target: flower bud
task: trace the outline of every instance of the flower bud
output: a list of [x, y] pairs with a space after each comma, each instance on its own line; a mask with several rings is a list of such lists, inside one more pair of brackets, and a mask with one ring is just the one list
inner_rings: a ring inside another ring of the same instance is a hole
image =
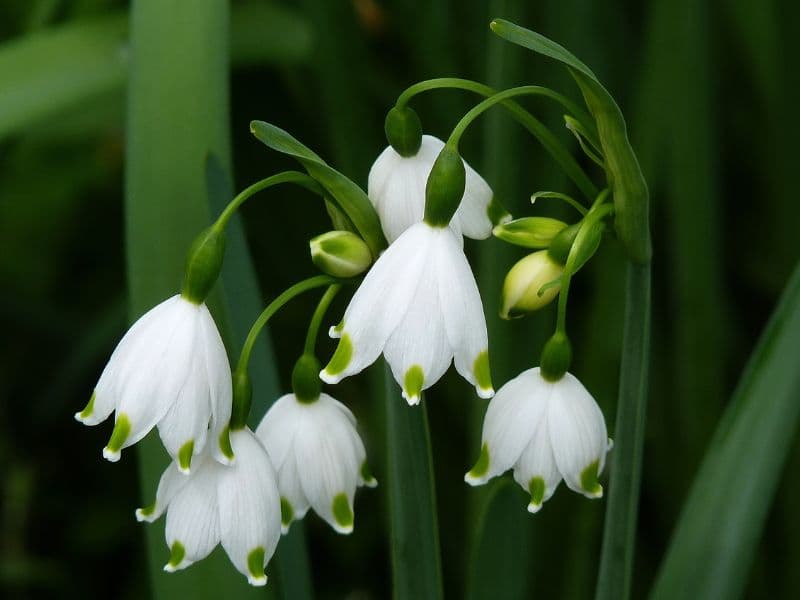
[[424, 220], [428, 225], [435, 227], [447, 227], [459, 206], [465, 190], [466, 175], [464, 163], [456, 147], [450, 144], [446, 144], [436, 159], [427, 180], [425, 193], [426, 199], [425, 203]]
[[512, 244], [528, 248], [547, 248], [559, 232], [566, 228], [567, 224], [559, 220], [545, 217], [527, 217], [510, 221], [496, 226], [493, 230], [493, 235], [497, 238]]
[[315, 402], [319, 399], [321, 391], [321, 382], [319, 378], [319, 374], [321, 366], [316, 358], [310, 354], [303, 354], [298, 360], [295, 365], [292, 374], [292, 384], [293, 392], [299, 402], [306, 403], [311, 403]]
[[568, 370], [571, 364], [572, 354], [571, 343], [565, 334], [557, 331], [547, 342], [544, 347], [542, 352], [540, 364], [540, 371], [543, 378], [552, 382], [559, 381]]
[[323, 272], [334, 277], [347, 278], [356, 276], [368, 269], [372, 262], [372, 255], [366, 243], [354, 233], [336, 230], [328, 232], [315, 237], [309, 242], [312, 261]]
[[191, 246], [187, 256], [184, 281], [181, 293], [183, 297], [195, 304], [200, 304], [205, 301], [220, 274], [225, 250], [225, 235], [223, 230], [210, 227], [197, 236]]
[[416, 155], [420, 147], [422, 139], [422, 129], [421, 122], [417, 114], [413, 109], [406, 107], [401, 108], [393, 107], [388, 113], [385, 120], [385, 133], [389, 143], [397, 153], [404, 157], [411, 157]]
[[504, 282], [502, 296], [502, 306], [500, 316], [505, 319], [520, 317], [525, 313], [537, 310], [545, 306], [557, 296], [560, 290], [560, 283], [552, 285], [542, 291], [542, 287], [558, 279], [563, 274], [564, 266], [553, 259], [547, 250], [541, 250], [527, 256], [516, 263], [509, 271]]

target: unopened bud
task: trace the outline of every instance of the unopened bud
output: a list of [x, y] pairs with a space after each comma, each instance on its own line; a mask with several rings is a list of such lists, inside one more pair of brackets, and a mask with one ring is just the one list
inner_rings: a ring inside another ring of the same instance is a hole
[[558, 295], [561, 286], [559, 280], [565, 267], [552, 258], [546, 250], [540, 250], [527, 256], [516, 263], [509, 271], [504, 282], [502, 296], [502, 306], [500, 316], [505, 319], [520, 317], [525, 313], [537, 310], [547, 305]]
[[545, 217], [525, 217], [500, 224], [493, 229], [493, 235], [497, 238], [512, 244], [528, 248], [547, 248], [559, 232], [566, 228], [567, 224], [557, 219]]
[[403, 157], [415, 156], [420, 148], [422, 137], [422, 129], [421, 122], [416, 112], [408, 107], [399, 108], [394, 106], [387, 114], [384, 127], [387, 140], [394, 150]]
[[196, 304], [204, 302], [219, 276], [223, 262], [225, 247], [225, 235], [223, 230], [214, 227], [210, 227], [197, 236], [193, 242], [187, 255], [184, 281], [181, 294], [184, 298]]
[[435, 161], [427, 180], [424, 219], [426, 223], [434, 227], [447, 227], [459, 206], [465, 190], [466, 175], [464, 163], [456, 147], [447, 143], [442, 149]]
[[353, 277], [367, 270], [372, 262], [372, 255], [366, 243], [359, 237], [353, 233], [346, 231], [331, 231], [313, 238], [309, 243], [312, 261], [323, 272], [334, 277], [345, 278]]

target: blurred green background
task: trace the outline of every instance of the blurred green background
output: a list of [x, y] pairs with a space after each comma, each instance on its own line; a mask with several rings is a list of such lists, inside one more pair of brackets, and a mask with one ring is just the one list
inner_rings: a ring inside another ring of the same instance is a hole
[[[539, 82], [579, 98], [571, 79], [559, 67], [493, 38], [487, 22], [500, 15], [555, 38], [584, 60], [614, 94], [628, 121], [629, 132], [651, 189], [655, 249], [651, 398], [646, 441], [634, 588], [637, 599], [649, 589], [700, 460], [749, 354], [798, 258], [800, 217], [796, 189], [799, 87], [794, 57], [800, 56], [800, 10], [789, 0], [642, 1], [525, 0], [310, 0], [279, 2], [239, 1], [231, 3], [231, 113], [236, 189], [295, 164], [267, 150], [249, 135], [248, 121], [261, 118], [286, 129], [364, 187], [369, 167], [383, 147], [383, 116], [403, 88], [418, 80], [442, 76], [463, 76], [499, 86]], [[128, 3], [109, 0], [4, 0], [0, 5], [0, 358], [0, 587], [3, 597], [148, 597], [145, 544], [132, 510], [140, 505], [135, 452], [113, 466], [99, 455], [111, 427], [81, 428], [71, 417], [85, 402], [127, 319], [123, 208]], [[478, 453], [480, 419], [486, 404], [450, 372], [427, 397], [434, 454], [445, 593], [454, 599], [466, 593], [477, 515], [487, 492], [468, 488], [461, 479]], [[522, 515], [516, 539], [530, 560], [522, 597], [587, 598], [593, 594], [605, 505], [581, 498], [562, 487], [538, 516]], [[612, 434], [622, 323], [623, 257], [612, 240], [574, 282], [569, 318], [575, 354], [573, 370], [601, 402]], [[311, 514], [306, 520], [314, 585], [319, 598], [384, 598], [391, 592], [385, 486], [357, 494], [355, 534], [340, 538]], [[287, 188], [250, 202], [242, 213], [264, 300], [313, 272], [306, 241], [331, 227], [319, 202]], [[527, 200], [535, 190], [574, 191], [548, 156], [498, 108], [466, 135], [461, 150], [516, 216], [534, 214]], [[466, 245], [486, 303], [496, 388], [534, 362], [555, 321], [552, 307], [523, 321], [503, 322], [496, 317], [501, 278], [524, 253], [491, 240]], [[784, 476], [772, 507], [747, 586], [747, 598], [790, 598], [800, 586], [800, 522], [797, 478]], [[376, 477], [385, 481], [384, 406], [370, 396], [369, 374], [343, 383], [334, 393], [358, 415]], [[315, 299], [309, 295], [290, 305], [275, 321], [271, 334], [285, 390]], [[427, 132], [443, 137], [478, 99], [456, 90], [423, 94], [413, 102]], [[573, 143], [554, 105], [526, 102], [572, 148]], [[784, 474], [800, 469], [800, 446], [795, 442]], [[526, 496], [515, 487], [516, 501], [501, 509], [525, 513]], [[572, 216], [543, 201], [535, 213]], [[337, 321], [346, 299], [339, 298], [330, 318]], [[320, 347], [327, 357], [333, 346], [325, 340]], [[728, 482], [735, 503], [737, 480]]]

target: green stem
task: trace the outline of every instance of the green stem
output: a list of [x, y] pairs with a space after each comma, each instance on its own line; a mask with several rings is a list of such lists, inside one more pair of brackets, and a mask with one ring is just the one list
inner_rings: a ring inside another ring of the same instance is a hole
[[619, 394], [615, 432], [615, 444], [610, 467], [611, 477], [602, 547], [601, 562], [595, 598], [599, 600], [627, 600], [630, 596], [641, 473], [647, 402], [649, 355], [651, 274], [649, 265], [628, 264], [628, 274]]
[[[589, 199], [595, 199], [598, 191], [596, 187], [564, 145], [559, 141], [545, 125], [515, 101], [506, 100], [502, 104], [509, 112], [512, 117], [534, 136], [561, 167], [582, 193]], [[419, 93], [431, 90], [445, 88], [466, 90], [487, 97], [494, 96], [498, 92], [493, 88], [473, 81], [455, 78], [442, 78], [420, 82], [406, 89], [398, 98], [396, 105], [401, 108], [414, 96]], [[573, 108], [572, 112], [590, 131], [594, 131], [593, 122], [584, 111], [568, 100], [558, 95]], [[557, 94], [550, 89], [551, 94]]]
[[319, 302], [310, 322], [304, 346], [304, 354], [314, 355], [316, 342], [320, 325], [331, 303], [341, 288], [341, 284], [331, 284], [328, 288]]
[[251, 327], [244, 344], [235, 371], [246, 372], [253, 346], [260, 332], [272, 316], [289, 301], [302, 293], [318, 287], [335, 284], [338, 280], [327, 275], [319, 275], [304, 280], [295, 284], [283, 292], [268, 305], [262, 312]]
[[225, 228], [229, 220], [242, 204], [256, 193], [272, 186], [284, 183], [293, 183], [301, 186], [321, 196], [324, 196], [324, 191], [315, 180], [306, 174], [296, 171], [285, 171], [259, 181], [249, 186], [240, 192], [226, 207], [219, 216], [215, 222], [214, 227], [220, 230]]

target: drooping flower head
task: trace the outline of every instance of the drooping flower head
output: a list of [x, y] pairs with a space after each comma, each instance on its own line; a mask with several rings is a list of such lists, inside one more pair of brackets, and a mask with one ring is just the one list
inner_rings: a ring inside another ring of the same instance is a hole
[[136, 510], [137, 520], [153, 522], [166, 510], [166, 539], [171, 555], [164, 569], [171, 572], [185, 568], [209, 555], [217, 544], [221, 543], [234, 566], [255, 586], [264, 586], [268, 580], [263, 570], [276, 549], [280, 536], [280, 502], [274, 470], [265, 449], [249, 429], [245, 428], [230, 432], [230, 442], [236, 457], [235, 463], [227, 466], [219, 464], [207, 452], [197, 457], [196, 463], [189, 477], [180, 473], [174, 463], [166, 469], [160, 480], [154, 505]]
[[532, 495], [527, 509], [533, 513], [540, 509], [543, 502], [550, 498], [563, 478], [569, 488], [590, 498], [602, 497], [602, 488], [597, 479], [604, 467], [606, 454], [610, 446], [603, 414], [595, 401], [579, 380], [568, 372], [556, 381], [546, 380], [538, 367], [525, 371], [501, 387], [490, 403], [484, 421], [480, 456], [476, 464], [464, 477], [470, 485], [479, 485], [512, 468], [514, 479]]
[[[271, 406], [256, 430], [256, 434], [266, 448], [277, 473], [281, 504], [283, 532], [287, 532], [292, 522], [303, 518], [310, 507], [339, 533], [348, 534], [353, 530], [354, 521], [353, 500], [357, 486], [374, 487], [377, 483], [368, 470], [364, 445], [356, 429], [356, 421], [351, 411], [329, 395], [317, 392], [309, 397], [300, 392], [284, 395]], [[318, 363], [313, 375], [315, 381], [319, 369]]]
[[[418, 149], [414, 155], [404, 156], [389, 145], [379, 156], [371, 168], [368, 179], [368, 195], [378, 213], [384, 233], [391, 244], [410, 226], [421, 221], [424, 215], [427, 180], [437, 157], [445, 145], [440, 139], [429, 135], [423, 135]], [[485, 239], [491, 235], [494, 220], [498, 222], [506, 218], [492, 212], [503, 212], [493, 201], [493, 192], [484, 179], [464, 161], [466, 180], [462, 201], [451, 222], [451, 227], [458, 233], [474, 239]]]
[[424, 221], [411, 226], [384, 252], [368, 273], [346, 310], [342, 322], [330, 331], [330, 336], [340, 338], [336, 352], [320, 376], [326, 383], [335, 383], [366, 368], [383, 353], [409, 404], [417, 404], [423, 391], [438, 381], [453, 360], [459, 373], [474, 386], [481, 397], [488, 398], [493, 394], [488, 361], [488, 340], [484, 314], [478, 289], [458, 236], [447, 227], [433, 227]]
[[231, 375], [226, 351], [214, 321], [205, 304], [193, 302], [182, 295], [175, 295], [154, 307], [135, 322], [120, 341], [101, 375], [88, 405], [74, 417], [85, 425], [98, 425], [116, 411], [114, 432], [102, 453], [110, 462], [119, 460], [121, 450], [141, 440], [156, 425], [164, 446], [177, 463], [180, 470], [188, 473], [192, 460], [209, 442], [218, 461], [228, 462], [231, 457], [227, 440], [227, 428], [231, 407]]

